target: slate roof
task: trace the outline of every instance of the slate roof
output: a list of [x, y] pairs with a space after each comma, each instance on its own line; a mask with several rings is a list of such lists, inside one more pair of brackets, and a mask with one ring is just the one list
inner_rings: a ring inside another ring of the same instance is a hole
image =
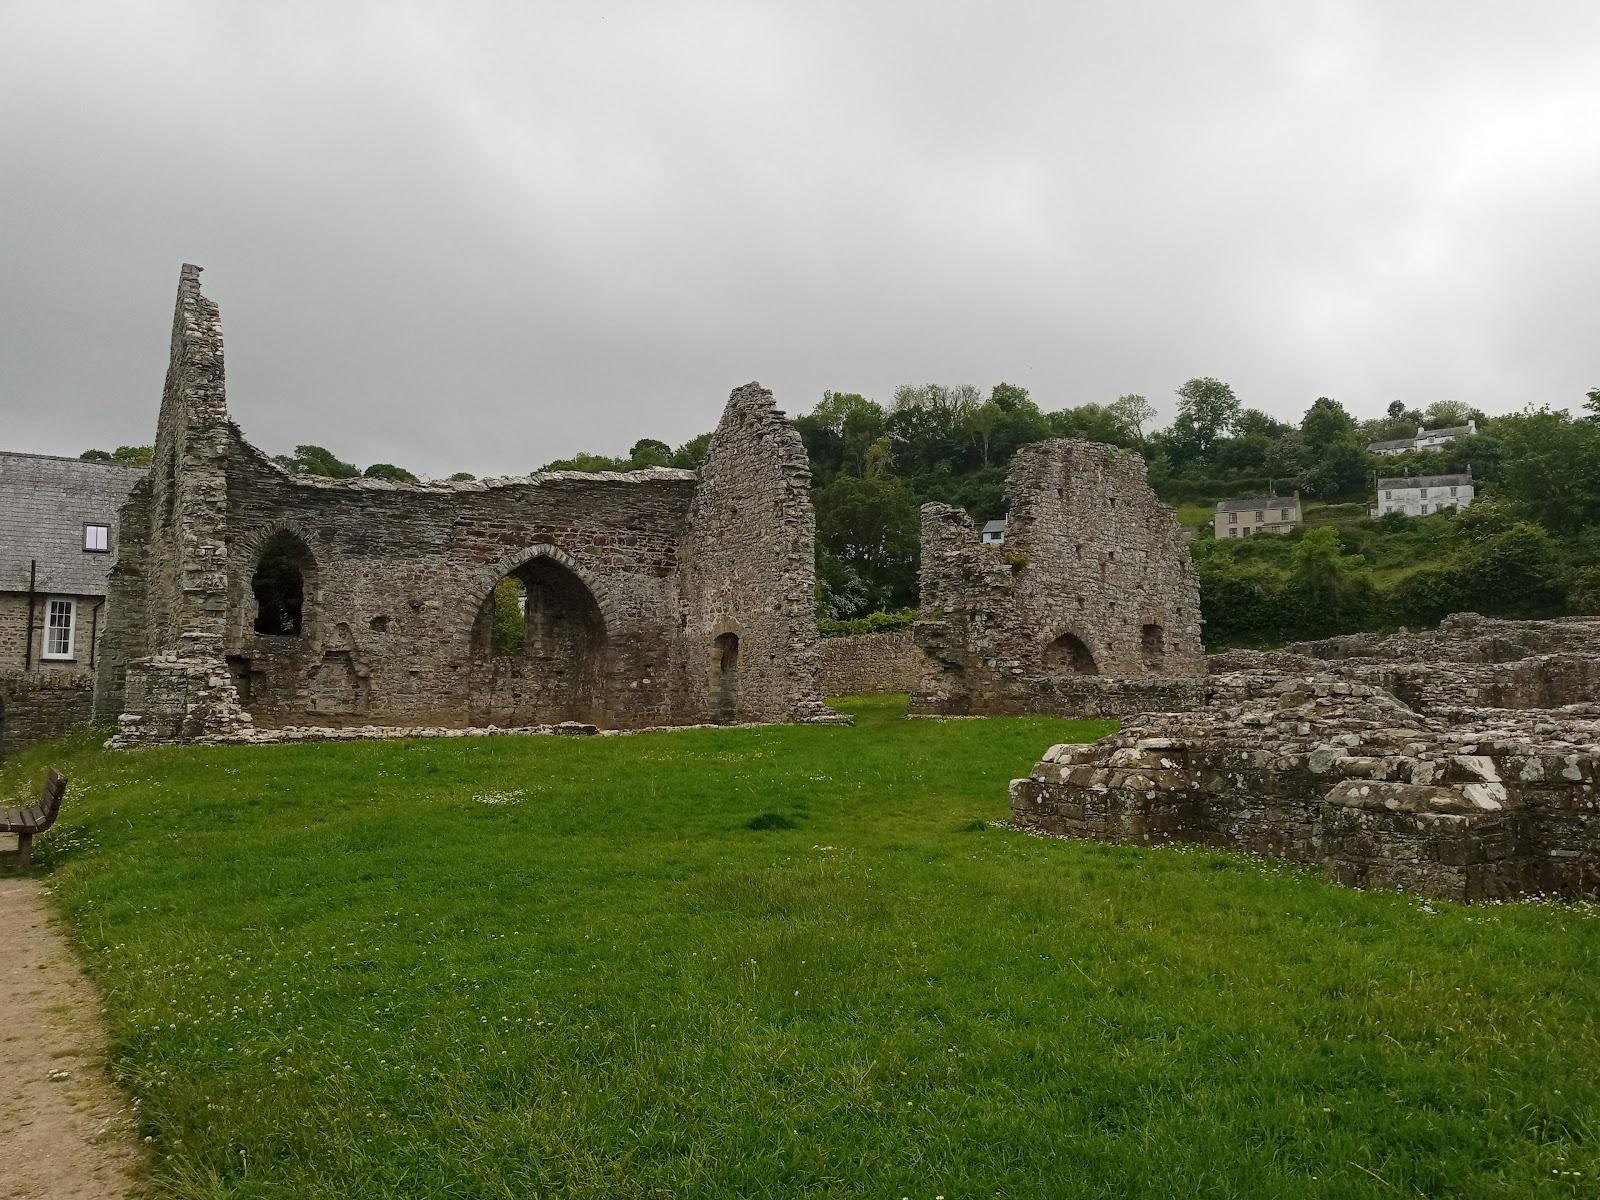
[[1275, 508], [1296, 507], [1299, 502], [1296, 497], [1270, 496], [1265, 497], [1225, 500], [1216, 502], [1216, 511], [1221, 512]]
[[1367, 445], [1368, 452], [1395, 449], [1403, 449], [1416, 447], [1425, 439], [1442, 436], [1455, 437], [1471, 435], [1473, 427], [1469, 425], [1420, 430], [1418, 434], [1412, 437], [1374, 442]]
[[988, 521], [982, 528], [981, 533], [986, 534], [998, 533], [1003, 535], [1007, 531], [1008, 525], [1008, 520], [1004, 518]]
[[1474, 485], [1474, 480], [1472, 474], [1447, 474], [1445, 475], [1378, 478], [1377, 483], [1378, 489], [1411, 488], [1459, 485]]
[[[37, 591], [79, 595], [105, 595], [109, 570], [115, 558], [118, 510], [147, 468], [34, 454], [0, 451], [0, 591], [27, 591], [31, 560], [37, 560]], [[83, 551], [85, 523], [110, 525], [109, 553], [91, 553]]]

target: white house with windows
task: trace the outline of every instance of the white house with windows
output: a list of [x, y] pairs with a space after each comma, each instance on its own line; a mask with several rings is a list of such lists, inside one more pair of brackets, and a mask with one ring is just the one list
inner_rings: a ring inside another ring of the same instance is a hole
[[1366, 446], [1369, 453], [1384, 456], [1396, 456], [1414, 451], [1436, 449], [1449, 444], [1459, 437], [1477, 434], [1475, 419], [1470, 419], [1466, 425], [1428, 430], [1419, 426], [1414, 437], [1374, 442]]
[[1245, 537], [1260, 533], [1287, 533], [1303, 525], [1303, 514], [1299, 492], [1295, 491], [1291, 496], [1271, 496], [1224, 500], [1216, 503], [1214, 517], [1214, 536], [1220, 539]]
[[115, 555], [117, 512], [146, 468], [121, 464], [0, 451], [0, 672], [85, 671], [94, 665], [96, 635], [101, 625], [109, 571]]
[[980, 539], [983, 544], [1004, 544], [1009, 521], [1005, 518], [1000, 518], [986, 523], [982, 528], [980, 535]]
[[1469, 473], [1430, 476], [1382, 477], [1377, 478], [1377, 499], [1370, 511], [1372, 516], [1379, 517], [1394, 513], [1412, 516], [1420, 516], [1443, 510], [1464, 508], [1471, 504], [1475, 496], [1473, 477]]

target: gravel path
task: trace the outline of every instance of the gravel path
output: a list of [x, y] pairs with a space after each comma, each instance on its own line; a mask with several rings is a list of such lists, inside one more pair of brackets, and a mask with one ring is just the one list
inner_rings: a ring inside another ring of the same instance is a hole
[[94, 990], [48, 910], [42, 880], [5, 874], [10, 856], [0, 844], [0, 1064], [0, 1200], [119, 1200], [136, 1195], [145, 1169], [130, 1105], [108, 1080], [103, 1063], [105, 1040]]

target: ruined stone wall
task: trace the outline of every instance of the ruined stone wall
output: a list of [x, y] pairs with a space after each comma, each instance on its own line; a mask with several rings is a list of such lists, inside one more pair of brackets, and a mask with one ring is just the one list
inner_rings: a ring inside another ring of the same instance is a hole
[[[119, 713], [123, 744], [236, 737], [253, 728], [528, 726], [573, 721], [618, 728], [699, 722], [829, 719], [817, 690], [809, 468], [800, 439], [758, 384], [735, 390], [712, 439], [703, 471], [557, 472], [517, 479], [417, 484], [291, 476], [248, 443], [227, 417], [218, 309], [199, 293], [197, 267], [182, 270], [153, 470], [125, 504], [101, 680], [103, 710]], [[495, 644], [492, 590], [510, 575], [526, 587], [522, 645], [513, 650]]]
[[810, 501], [810, 463], [798, 433], [775, 406], [770, 392], [753, 382], [733, 391], [711, 442], [694, 495], [679, 576], [682, 646], [679, 713], [683, 720], [702, 720], [737, 713], [740, 719], [759, 721], [803, 721], [832, 719], [819, 697], [814, 565], [815, 520]]
[[876, 693], [912, 693], [922, 689], [929, 664], [910, 629], [821, 639], [819, 675], [823, 694], [830, 696]]
[[1504, 621], [1463, 612], [1451, 615], [1434, 631], [1395, 634], [1385, 638], [1369, 632], [1295, 644], [1282, 651], [1231, 651], [1211, 657], [1212, 670], [1263, 669], [1306, 672], [1327, 671], [1390, 691], [1406, 704], [1423, 711], [1451, 708], [1542, 709], [1600, 700], [1600, 619], [1577, 618], [1543, 621]]
[[0, 669], [0, 759], [27, 745], [78, 731], [90, 725], [93, 709], [93, 677], [84, 669], [33, 671]]
[[1459, 901], [1537, 894], [1600, 895], [1600, 726], [1590, 711], [1550, 711], [1535, 717], [1489, 710], [1457, 711], [1447, 721], [1420, 716], [1381, 690], [1329, 674], [1297, 675], [1245, 672], [1215, 677], [1204, 712], [1146, 714], [1126, 722], [1122, 732], [1088, 746], [1053, 746], [1026, 780], [1012, 782], [1012, 818], [1021, 827], [1057, 835], [1139, 844], [1188, 842], [1239, 849], [1318, 866], [1328, 878], [1351, 886], [1396, 888]]
[[1040, 707], [1091, 695], [1120, 712], [1137, 711], [1138, 696], [1119, 702], [1106, 684], [1065, 686], [1074, 676], [1135, 681], [1160, 676], [1194, 679], [1205, 674], [1197, 580], [1180, 524], [1148, 487], [1142, 458], [1115, 448], [1072, 440], [1053, 440], [1019, 449], [1008, 475], [1009, 524], [1004, 544], [981, 545], [966, 514], [945, 505], [925, 505], [922, 516], [921, 617], [916, 626], [917, 641], [936, 666], [928, 688], [913, 700], [913, 712], [949, 714], [1070, 710]]
[[[671, 665], [677, 610], [673, 578], [694, 483], [693, 473], [663, 469], [625, 474], [560, 472], [525, 479], [418, 485], [289, 477], [241, 441], [229, 466], [229, 523], [233, 535], [228, 582], [226, 654], [257, 724], [506, 725], [571, 719], [618, 726], [667, 723], [672, 717]], [[603, 625], [585, 668], [597, 673], [599, 702], [565, 711], [561, 701], [536, 686], [542, 669], [532, 655], [496, 659], [473, 637], [495, 583], [536, 560], [547, 560], [592, 596]], [[264, 548], [281, 535], [304, 547], [309, 556], [302, 632], [291, 637], [256, 633], [252, 579]]]

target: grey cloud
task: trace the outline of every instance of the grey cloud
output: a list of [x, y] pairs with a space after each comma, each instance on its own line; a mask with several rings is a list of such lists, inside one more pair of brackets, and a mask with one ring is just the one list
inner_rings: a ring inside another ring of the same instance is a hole
[[621, 452], [639, 435], [679, 442], [711, 426], [730, 387], [758, 377], [798, 412], [831, 386], [886, 397], [905, 381], [1023, 382], [1049, 408], [1143, 391], [1169, 412], [1172, 389], [1195, 373], [1230, 379], [1246, 403], [1294, 417], [1318, 394], [1337, 395], [1358, 412], [1449, 397], [1501, 412], [1531, 402], [1570, 405], [1600, 381], [1594, 280], [1600, 263], [1600, 11], [1594, 4], [1368, 3], [1197, 5], [1170, 3], [1072, 5], [0, 5], [0, 444], [59, 453], [150, 438], [178, 263], [199, 261], [224, 316], [233, 411], [251, 438], [272, 451], [317, 441], [363, 463], [387, 459], [433, 473], [522, 471], [578, 449]]

